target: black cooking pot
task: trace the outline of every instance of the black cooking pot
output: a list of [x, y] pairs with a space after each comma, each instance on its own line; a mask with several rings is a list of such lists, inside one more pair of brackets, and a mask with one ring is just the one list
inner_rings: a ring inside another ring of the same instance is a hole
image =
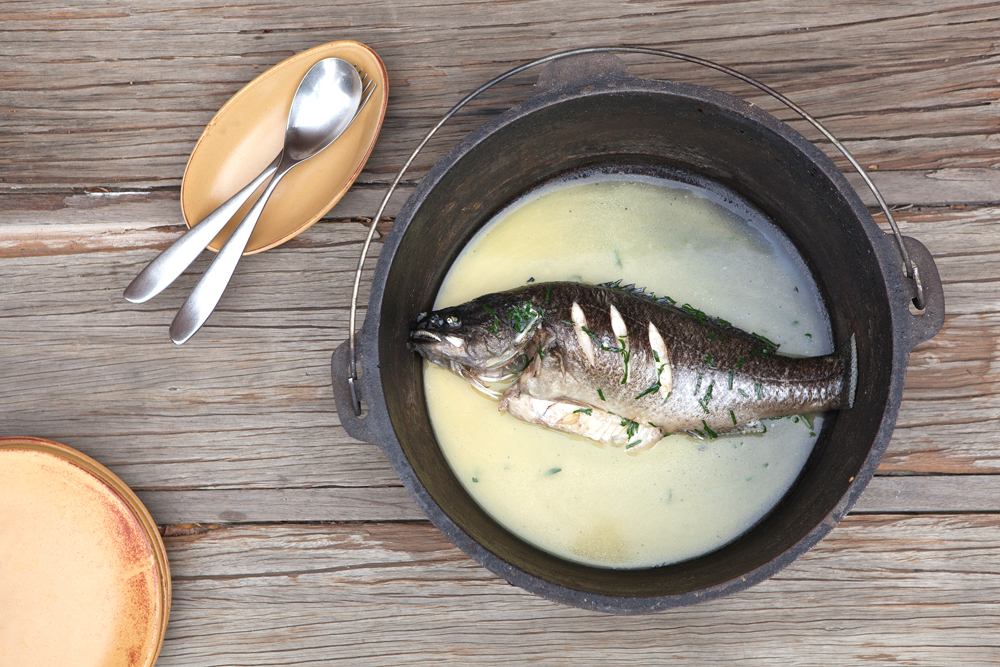
[[[517, 586], [565, 604], [609, 612], [639, 613], [688, 604], [741, 590], [777, 572], [819, 541], [846, 514], [872, 476], [890, 439], [901, 397], [909, 353], [915, 344], [933, 337], [944, 323], [943, 293], [934, 262], [923, 245], [908, 237], [904, 242], [923, 280], [926, 305], [922, 315], [910, 312], [915, 292], [893, 238], [881, 231], [842, 174], [822, 152], [789, 127], [750, 104], [708, 88], [634, 78], [615, 56], [599, 55], [556, 61], [542, 72], [535, 95], [470, 134], [428, 173], [402, 209], [380, 253], [364, 325], [356, 342], [361, 374], [358, 386], [368, 414], [356, 418], [347, 382], [349, 361], [347, 342], [333, 356], [334, 386], [340, 418], [349, 435], [381, 446], [406, 488], [434, 524], [471, 557]], [[569, 562], [535, 548], [501, 527], [472, 500], [452, 473], [436, 441], [425, 406], [421, 361], [405, 344], [419, 312], [429, 311], [449, 266], [474, 234], [497, 212], [529, 190], [555, 178], [586, 169], [664, 173], [724, 192], [733, 191], [765, 214], [793, 241], [812, 273], [827, 306], [837, 347], [856, 335], [859, 381], [854, 408], [830, 415], [799, 478], [779, 504], [750, 531], [720, 549], [685, 562], [641, 570], [602, 569]]]

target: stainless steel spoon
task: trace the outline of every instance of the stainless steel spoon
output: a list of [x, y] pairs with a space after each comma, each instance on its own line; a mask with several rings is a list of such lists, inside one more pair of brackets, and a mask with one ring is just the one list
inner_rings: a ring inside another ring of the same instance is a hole
[[[275, 173], [282, 156], [280, 152], [273, 161], [250, 183], [185, 233], [149, 263], [133, 280], [125, 290], [123, 297], [133, 303], [142, 303], [157, 295], [174, 281], [201, 253], [256, 190]], [[367, 79], [362, 93], [365, 97], [354, 113], [355, 119], [374, 91], [376, 85], [362, 69], [356, 67], [363, 83]]]
[[284, 147], [274, 176], [260, 197], [231, 235], [177, 314], [170, 327], [170, 337], [177, 345], [185, 342], [202, 326], [216, 306], [227, 286], [269, 197], [283, 177], [298, 164], [316, 155], [344, 132], [354, 119], [361, 102], [362, 84], [358, 72], [348, 62], [338, 59], [326, 59], [313, 66], [302, 80], [293, 99], [286, 128]]

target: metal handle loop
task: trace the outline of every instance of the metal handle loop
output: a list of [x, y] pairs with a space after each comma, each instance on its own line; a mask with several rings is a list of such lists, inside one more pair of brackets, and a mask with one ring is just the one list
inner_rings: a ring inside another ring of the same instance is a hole
[[889, 222], [902, 258], [906, 277], [914, 281], [916, 295], [913, 301], [917, 309], [922, 311], [925, 305], [922, 282], [905, 246], [900, 230], [885, 200], [866, 172], [844, 145], [817, 120], [788, 98], [765, 84], [735, 70], [709, 60], [673, 51], [640, 47], [607, 46], [576, 49], [557, 53], [532, 61], [512, 69], [496, 77], [465, 97], [450, 109], [426, 135], [400, 169], [388, 190], [372, 222], [364, 243], [355, 276], [351, 302], [349, 332], [350, 349], [349, 372], [349, 383], [355, 415], [361, 415], [360, 399], [356, 387], [357, 378], [356, 357], [356, 323], [357, 303], [363, 267], [378, 223], [391, 197], [407, 170], [419, 153], [440, 128], [456, 113], [477, 96], [499, 83], [530, 68], [572, 56], [600, 53], [628, 53], [663, 57], [704, 66], [746, 82], [784, 104], [822, 133], [844, 156], [862, 178], [875, 197], [879, 206]]

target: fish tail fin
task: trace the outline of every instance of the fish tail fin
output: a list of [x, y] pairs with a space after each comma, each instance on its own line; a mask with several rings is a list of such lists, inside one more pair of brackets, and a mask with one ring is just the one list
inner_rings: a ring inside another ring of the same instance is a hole
[[858, 378], [858, 367], [856, 336], [852, 334], [849, 342], [840, 349], [837, 353], [843, 364], [844, 373], [843, 380], [843, 386], [840, 403], [847, 408], [853, 407], [856, 394]]

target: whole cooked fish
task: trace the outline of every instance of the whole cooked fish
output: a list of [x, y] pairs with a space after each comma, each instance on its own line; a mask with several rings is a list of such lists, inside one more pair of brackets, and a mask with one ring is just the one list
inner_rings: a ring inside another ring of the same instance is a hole
[[[628, 286], [555, 282], [530, 284], [513, 290], [485, 295], [458, 306], [420, 315], [411, 333], [409, 346], [422, 356], [463, 376], [481, 391], [500, 398], [499, 408], [522, 420], [632, 449], [647, 449], [666, 434], [683, 432], [703, 438], [763, 429], [760, 419], [851, 407], [857, 381], [854, 339], [841, 352], [823, 357], [795, 358], [775, 354], [778, 346], [760, 335], [748, 333], [686, 305], [677, 308], [671, 300], [654, 298]], [[500, 395], [486, 384], [514, 378], [513, 384]]]

